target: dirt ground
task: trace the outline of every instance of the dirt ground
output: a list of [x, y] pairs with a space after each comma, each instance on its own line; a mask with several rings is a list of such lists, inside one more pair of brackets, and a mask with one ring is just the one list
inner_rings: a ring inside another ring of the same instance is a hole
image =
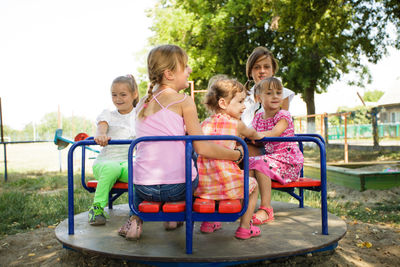
[[[392, 225], [384, 224], [377, 225], [348, 220], [343, 218], [347, 222], [348, 232], [334, 251], [318, 253], [244, 265], [247, 266], [350, 266], [400, 266], [400, 228]], [[0, 266], [119, 266], [144, 266], [144, 265], [132, 262], [126, 262], [122, 260], [106, 258], [90, 254], [84, 254], [65, 249], [56, 239], [53, 226], [46, 228], [41, 228], [25, 233], [8, 236], [0, 241]], [[361, 192], [330, 184], [328, 194], [334, 198], [339, 198], [343, 201], [370, 201], [378, 202], [383, 200], [398, 198], [400, 194], [400, 187], [389, 190], [369, 190]]]

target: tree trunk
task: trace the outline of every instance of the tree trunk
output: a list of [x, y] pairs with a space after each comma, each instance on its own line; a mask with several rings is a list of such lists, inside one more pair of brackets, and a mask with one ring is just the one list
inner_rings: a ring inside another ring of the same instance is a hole
[[[313, 87], [309, 87], [304, 90], [304, 99], [306, 103], [307, 111], [307, 115], [310, 115], [315, 114], [315, 110], [314, 93], [314, 89]], [[310, 117], [308, 118], [307, 119], [307, 133], [315, 133], [316, 129], [315, 126], [315, 117]]]
[[373, 141], [373, 145], [374, 149], [378, 149], [379, 147], [379, 138], [378, 129], [377, 116], [378, 112], [377, 108], [372, 108], [371, 112], [371, 116], [372, 120], [371, 119], [372, 125]]

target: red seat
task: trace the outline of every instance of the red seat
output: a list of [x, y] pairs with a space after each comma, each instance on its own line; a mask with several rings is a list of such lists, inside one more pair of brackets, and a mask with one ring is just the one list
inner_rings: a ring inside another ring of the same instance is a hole
[[283, 185], [275, 181], [272, 181], [271, 187], [274, 188], [281, 188], [304, 187], [320, 187], [321, 185], [321, 181], [319, 180], [315, 180], [308, 178], [299, 178], [298, 180], [287, 184]]
[[[120, 182], [116, 182], [112, 188], [115, 189], [124, 189], [128, 190], [128, 183]], [[89, 180], [87, 183], [87, 187], [92, 188], [96, 188], [97, 186], [98, 181], [96, 180]]]
[[139, 210], [140, 212], [151, 213], [160, 212], [161, 202], [143, 201], [143, 202], [139, 204]]
[[185, 210], [186, 206], [185, 201], [181, 201], [177, 202], [166, 202], [163, 206], [163, 212], [174, 213], [179, 212], [183, 212]]
[[241, 201], [237, 199], [233, 200], [223, 200], [219, 201], [219, 210], [218, 208], [219, 213], [235, 213], [240, 212], [242, 208]]
[[193, 205], [193, 210], [200, 213], [214, 213], [215, 211], [215, 201], [213, 200], [206, 199], [196, 198]]

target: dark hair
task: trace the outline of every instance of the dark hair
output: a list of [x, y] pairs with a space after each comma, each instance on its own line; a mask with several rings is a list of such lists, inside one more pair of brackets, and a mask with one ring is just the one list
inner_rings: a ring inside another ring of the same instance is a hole
[[209, 111], [216, 112], [219, 108], [218, 102], [220, 98], [226, 98], [230, 102], [232, 98], [237, 94], [235, 93], [246, 91], [243, 85], [235, 79], [232, 79], [225, 75], [216, 75], [210, 79], [209, 84], [205, 98], [204, 103]]
[[114, 79], [111, 86], [111, 88], [114, 84], [121, 83], [127, 84], [132, 94], [135, 94], [136, 91], [136, 94], [137, 92], [136, 97], [133, 101], [133, 107], [137, 107], [136, 106], [139, 100], [138, 86], [137, 85], [134, 76], [130, 74], [124, 76], [120, 76]]
[[278, 71], [279, 67], [278, 63], [276, 59], [273, 55], [267, 48], [260, 46], [254, 49], [248, 58], [247, 62], [246, 63], [246, 75], [248, 80], [247, 80], [245, 84], [245, 87], [248, 91], [250, 88], [250, 83], [254, 81], [252, 76], [251, 75], [251, 74], [253, 67], [260, 57], [264, 57], [263, 56], [271, 58], [272, 65], [274, 74]]

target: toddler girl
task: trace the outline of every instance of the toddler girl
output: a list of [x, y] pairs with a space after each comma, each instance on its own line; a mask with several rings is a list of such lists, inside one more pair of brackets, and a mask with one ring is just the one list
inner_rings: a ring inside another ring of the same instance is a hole
[[98, 181], [97, 187], [95, 193], [92, 207], [89, 210], [89, 224], [94, 225], [104, 225], [108, 216], [103, 209], [108, 204], [109, 192], [116, 181], [128, 182], [128, 174], [127, 155], [129, 146], [125, 145], [119, 145], [107, 146], [110, 139], [135, 139], [135, 107], [138, 101], [139, 97], [137, 85], [132, 75], [118, 77], [112, 82], [111, 91], [112, 101], [116, 108], [114, 111], [104, 110], [97, 118], [97, 130], [94, 139], [97, 144], [104, 147], [94, 162], [93, 169], [94, 176]]
[[[245, 108], [244, 102], [246, 95], [246, 91], [242, 84], [232, 79], [223, 77], [217, 79], [209, 86], [205, 101], [207, 108], [215, 114], [208, 118], [202, 123], [203, 134], [212, 135], [233, 135], [246, 137], [253, 140], [262, 139], [264, 135], [255, 131], [254, 129], [247, 128], [240, 118]], [[220, 200], [229, 199], [243, 199], [244, 195], [243, 188], [244, 182], [243, 178], [244, 174], [237, 164], [237, 161], [218, 160], [199, 156], [198, 160], [199, 180], [199, 185], [195, 192], [196, 196], [206, 199]], [[251, 220], [254, 211], [258, 196], [257, 183], [253, 177], [249, 177], [249, 201], [247, 210], [240, 220], [240, 225], [236, 231], [235, 236], [241, 239], [246, 239], [260, 235], [260, 229], [252, 225]], [[221, 228], [221, 222], [202, 222], [200, 230], [205, 233], [210, 233]], [[237, 143], [233, 140], [217, 140], [213, 142], [223, 145], [228, 148], [234, 149]]]
[[[297, 180], [304, 161], [303, 156], [296, 143], [292, 142], [265, 142], [265, 155], [250, 157], [249, 162], [249, 168], [254, 171], [259, 185], [261, 197], [261, 204], [257, 212], [253, 217], [253, 223], [257, 225], [265, 223], [274, 219], [273, 210], [271, 204], [271, 179], [272, 179], [284, 184]], [[252, 124], [253, 128], [258, 131], [267, 131], [265, 136], [272, 137], [283, 137], [294, 136], [294, 128], [291, 116], [288, 111], [281, 109], [283, 86], [277, 78], [271, 77], [261, 80], [255, 87], [255, 99], [263, 105], [264, 112], [255, 114]]]
[[[190, 135], [203, 135], [198, 119], [195, 103], [191, 98], [184, 94], [179, 92], [189, 86], [188, 79], [192, 69], [187, 65], [188, 58], [184, 50], [174, 45], [162, 45], [151, 50], [147, 60], [150, 83], [148, 93], [139, 103], [137, 109], [136, 132], [138, 138], [144, 136], [172, 136], [189, 134]], [[133, 167], [133, 178], [135, 186], [134, 206], [137, 210], [139, 205], [143, 200], [154, 201], [180, 201], [185, 199], [185, 142], [142, 142], [137, 145], [136, 157]], [[200, 155], [228, 160], [237, 160], [241, 155], [241, 151], [226, 148], [207, 141], [194, 141], [193, 145], [196, 152]], [[120, 228], [119, 233], [129, 239], [139, 239], [142, 232], [142, 221], [137, 215], [132, 215], [126, 224]], [[199, 182], [197, 172], [192, 162], [192, 180], [193, 192]], [[171, 222], [166, 222], [164, 226], [166, 230], [174, 229], [183, 223]]]

